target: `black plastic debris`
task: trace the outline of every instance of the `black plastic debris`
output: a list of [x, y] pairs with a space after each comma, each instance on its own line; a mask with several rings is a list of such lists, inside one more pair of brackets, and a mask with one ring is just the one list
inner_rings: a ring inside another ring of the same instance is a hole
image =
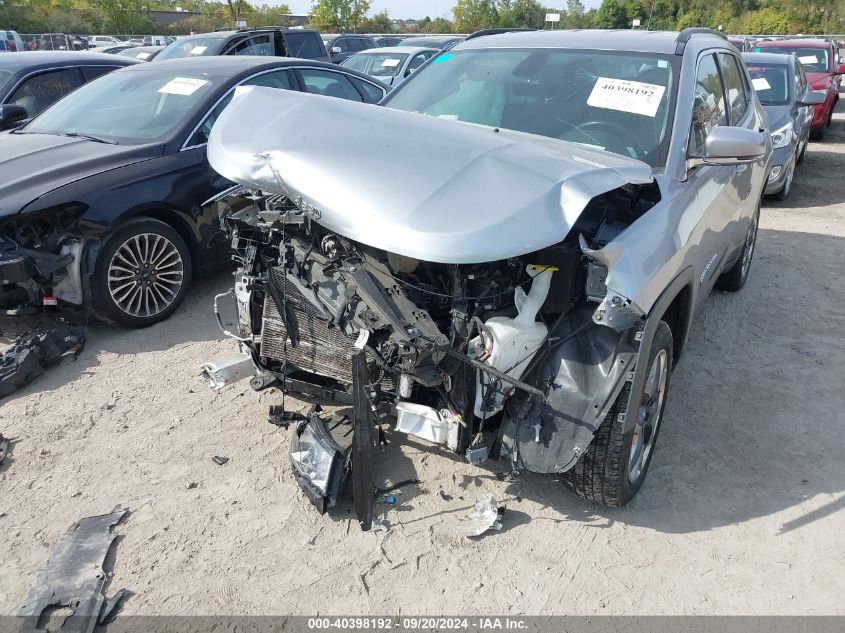
[[221, 465], [221, 466], [225, 464], [229, 461], [229, 457], [220, 456], [216, 456], [216, 455], [212, 457], [212, 459], [216, 464]]
[[72, 353], [76, 356], [84, 346], [86, 338], [86, 329], [81, 326], [72, 326], [63, 324], [54, 328], [38, 330], [18, 338], [8, 351], [0, 356], [0, 398], [7, 396], [20, 387], [31, 382], [42, 375], [48, 367], [59, 362], [64, 355]]
[[1, 466], [7, 456], [8, 450], [9, 440], [0, 433], [0, 464]]
[[115, 595], [103, 602], [97, 621], [97, 625], [106, 625], [113, 621], [121, 607], [124, 600], [130, 593], [124, 588], [118, 591]]
[[[91, 633], [98, 620], [102, 617], [105, 598], [102, 591], [106, 580], [106, 572], [102, 567], [116, 536], [113, 529], [127, 513], [126, 509], [117, 506], [111, 513], [82, 519], [66, 531], [53, 549], [46, 564], [41, 568], [20, 612], [24, 622], [20, 633], [35, 633], [38, 629], [39, 619], [45, 611], [53, 607], [64, 607], [72, 612], [57, 630], [66, 633]], [[116, 594], [112, 602], [121, 600]], [[113, 614], [117, 604], [110, 609]]]

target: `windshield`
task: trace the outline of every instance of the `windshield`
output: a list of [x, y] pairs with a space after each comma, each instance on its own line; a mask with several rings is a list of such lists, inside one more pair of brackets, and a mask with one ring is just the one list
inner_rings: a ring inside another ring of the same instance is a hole
[[0, 96], [4, 93], [8, 83], [13, 76], [13, 73], [7, 71], [0, 68]]
[[398, 75], [402, 65], [409, 55], [406, 53], [394, 53], [359, 53], [347, 59], [342, 65], [376, 77], [392, 77]]
[[664, 166], [670, 137], [678, 61], [672, 56], [599, 51], [534, 49], [530, 50], [487, 49], [483, 50], [451, 51], [441, 54], [392, 94], [384, 104], [390, 107], [450, 119], [522, 131], [592, 146], [642, 160], [654, 167]]
[[204, 107], [208, 98], [221, 79], [187, 75], [175, 76], [172, 71], [137, 70], [125, 72], [116, 71], [84, 85], [45, 111], [22, 129], [23, 133], [69, 134], [94, 137], [109, 142], [121, 144], [140, 144], [164, 140], [179, 128], [199, 109]]
[[760, 102], [764, 105], [785, 105], [789, 103], [791, 90], [786, 66], [779, 65], [753, 64], [748, 66], [749, 75]]
[[828, 50], [820, 48], [783, 47], [771, 46], [765, 47], [754, 47], [753, 52], [788, 54], [796, 55], [804, 67], [806, 72], [819, 72], [824, 73], [828, 72], [829, 67], [828, 60]]
[[216, 55], [220, 50], [227, 37], [222, 36], [197, 37], [185, 38], [175, 41], [170, 44], [158, 54], [157, 60], [161, 60], [187, 57]]

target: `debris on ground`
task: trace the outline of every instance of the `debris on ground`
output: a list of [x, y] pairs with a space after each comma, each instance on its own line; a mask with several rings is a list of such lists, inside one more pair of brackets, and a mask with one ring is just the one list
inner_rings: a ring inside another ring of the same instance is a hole
[[7, 396], [20, 387], [31, 382], [42, 375], [48, 367], [59, 362], [64, 355], [72, 352], [75, 358], [85, 345], [86, 331], [84, 327], [62, 324], [52, 328], [42, 328], [18, 338], [7, 351], [0, 356], [0, 398]]
[[[64, 608], [72, 612], [57, 630], [72, 631], [76, 633], [90, 633], [101, 616], [105, 598], [102, 591], [106, 580], [106, 573], [103, 564], [117, 535], [112, 529], [124, 518], [127, 510], [117, 506], [111, 513], [82, 519], [67, 530], [55, 546], [46, 563], [40, 570], [19, 614], [24, 620], [20, 633], [36, 633], [41, 615], [49, 608]], [[112, 613], [121, 598], [116, 595], [113, 599]]]
[[106, 625], [113, 621], [121, 607], [124, 600], [129, 594], [128, 590], [124, 588], [121, 589], [110, 598], [104, 601], [100, 610], [97, 620], [97, 625]]
[[220, 456], [216, 456], [216, 455], [212, 457], [212, 459], [217, 465], [221, 465], [221, 466], [225, 464], [229, 461], [229, 457]]
[[7, 456], [8, 450], [9, 440], [0, 433], [0, 464], [1, 466]]
[[476, 501], [474, 506], [474, 510], [467, 516], [469, 527], [465, 534], [468, 537], [477, 537], [489, 530], [501, 531], [502, 527], [501, 521], [504, 513], [504, 508], [499, 508], [492, 494], [488, 493], [479, 496]]

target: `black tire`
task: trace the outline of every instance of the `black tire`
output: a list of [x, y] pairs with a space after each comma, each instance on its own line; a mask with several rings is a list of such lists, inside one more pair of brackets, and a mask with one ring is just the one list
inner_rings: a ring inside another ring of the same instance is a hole
[[807, 141], [805, 141], [799, 154], [796, 161], [799, 164], [803, 164], [805, 157], [809, 140], [809, 136]]
[[745, 284], [747, 280], [753, 255], [755, 249], [757, 233], [759, 225], [760, 208], [759, 203], [753, 215], [751, 224], [749, 227], [745, 243], [739, 257], [732, 267], [721, 275], [716, 283], [716, 287], [723, 290], [731, 292], [739, 291]]
[[[99, 252], [92, 279], [92, 301], [95, 314], [103, 321], [131, 328], [147, 327], [168, 318], [179, 306], [184, 298], [190, 285], [192, 274], [192, 264], [190, 252], [184, 240], [175, 229], [160, 220], [139, 216], [126, 221], [108, 237]], [[150, 260], [140, 263], [140, 268], [129, 270], [126, 255], [134, 259], [132, 252], [127, 253], [126, 249], [148, 245], [147, 256], [138, 258]], [[124, 299], [122, 292], [132, 293], [137, 291], [137, 311], [133, 297], [131, 305], [122, 307], [118, 299]], [[156, 257], [165, 273], [150, 266], [142, 267], [153, 263]], [[109, 276], [111, 267], [113, 274], [121, 277]]]
[[[669, 326], [661, 320], [656, 328], [648, 363], [646, 386], [656, 359], [662, 356], [666, 373], [662, 396], [656, 404], [653, 432], [649, 435], [648, 451], [634, 477], [630, 465], [637, 424], [626, 431], [626, 421], [620, 418], [620, 414], [625, 412], [631, 397], [631, 382], [626, 384], [599, 428], [592, 442], [579, 461], [561, 477], [565, 485], [577, 495], [591, 502], [611, 507], [621, 507], [630, 501], [642, 487], [652, 458], [668, 394], [672, 367], [673, 338]], [[641, 397], [644, 403], [647, 395], [644, 391]]]
[[797, 158], [790, 166], [791, 173], [787, 175], [787, 177], [781, 190], [772, 195], [777, 200], [781, 201], [785, 201], [788, 197], [790, 193], [795, 170], [797, 162]]

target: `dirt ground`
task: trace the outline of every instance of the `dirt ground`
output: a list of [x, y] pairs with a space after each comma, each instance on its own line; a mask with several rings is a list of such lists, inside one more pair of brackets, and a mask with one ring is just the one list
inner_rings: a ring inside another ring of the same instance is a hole
[[[130, 589], [125, 614], [845, 614], [845, 382], [842, 368], [845, 364], [845, 114], [838, 115], [826, 141], [811, 144], [788, 203], [766, 203], [750, 280], [740, 294], [714, 293], [696, 319], [684, 359], [675, 372], [662, 431], [646, 484], [630, 506], [615, 511], [593, 506], [571, 495], [553, 478], [526, 475], [515, 485], [416, 442], [396, 442], [380, 451], [377, 482], [419, 477], [423, 485], [404, 489], [396, 507], [380, 506], [391, 530], [360, 533], [346, 500], [329, 516], [318, 516], [295, 484], [288, 461], [289, 432], [267, 423], [267, 405], [279, 401], [279, 393], [256, 394], [243, 382], [213, 394], [197, 375], [200, 363], [235, 350], [214, 324], [210, 298], [231, 283], [227, 272], [199, 284], [174, 318], [151, 329], [132, 332], [94, 325], [85, 351], [0, 404], [0, 432], [15, 439], [0, 475], [0, 614], [15, 614], [54, 544], [74, 520], [125, 505], [131, 512], [119, 527], [110, 590]], [[481, 492], [491, 492], [507, 506], [503, 530], [473, 543], [461, 537], [461, 520]], [[212, 462], [213, 454], [231, 458], [223, 467]]]

